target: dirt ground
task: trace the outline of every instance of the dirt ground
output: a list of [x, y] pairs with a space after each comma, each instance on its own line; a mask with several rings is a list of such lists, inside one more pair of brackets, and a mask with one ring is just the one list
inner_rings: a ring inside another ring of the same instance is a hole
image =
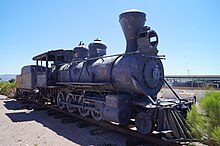
[[94, 126], [90, 126], [86, 128], [78, 128], [76, 123], [62, 124], [60, 119], [56, 119], [52, 117], [47, 115], [47, 110], [41, 111], [36, 111], [24, 109], [19, 108], [23, 105], [18, 101], [11, 99], [7, 98], [6, 96], [0, 95], [0, 145], [3, 146], [74, 146], [81, 145], [86, 146], [90, 145], [99, 146], [121, 146], [125, 145], [125, 141], [126, 139], [124, 135], [116, 133], [111, 131], [98, 135], [91, 135], [90, 132], [92, 130], [100, 127]]

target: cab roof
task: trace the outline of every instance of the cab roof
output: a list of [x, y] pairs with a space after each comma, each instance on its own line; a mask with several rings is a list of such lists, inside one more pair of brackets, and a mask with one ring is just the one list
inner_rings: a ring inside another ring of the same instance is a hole
[[32, 60], [39, 60], [46, 61], [46, 57], [48, 56], [48, 61], [55, 61], [55, 56], [66, 56], [70, 54], [71, 53], [72, 55], [73, 51], [74, 50], [66, 50], [60, 49], [58, 50], [54, 50], [43, 53], [33, 57]]

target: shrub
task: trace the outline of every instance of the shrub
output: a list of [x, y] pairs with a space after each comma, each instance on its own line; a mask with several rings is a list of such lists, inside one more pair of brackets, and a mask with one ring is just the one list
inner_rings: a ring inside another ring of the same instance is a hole
[[15, 81], [15, 79], [13, 78], [7, 81], [10, 83], [16, 82]]
[[187, 122], [192, 133], [199, 141], [206, 143], [206, 144], [215, 146], [216, 145], [220, 145], [220, 92], [215, 91], [211, 91], [213, 92], [206, 93], [204, 97], [199, 100], [197, 105], [193, 105], [191, 110], [187, 115]]
[[8, 96], [13, 96], [15, 94], [16, 88], [16, 83], [15, 82], [9, 83], [11, 82], [0, 82], [0, 93], [5, 95]]

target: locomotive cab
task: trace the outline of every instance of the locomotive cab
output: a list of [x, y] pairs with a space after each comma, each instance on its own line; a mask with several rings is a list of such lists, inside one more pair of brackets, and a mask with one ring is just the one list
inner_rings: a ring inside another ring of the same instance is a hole
[[[56, 85], [57, 75], [57, 69], [60, 63], [61, 64], [66, 63], [71, 61], [73, 57], [73, 51], [71, 50], [57, 50], [53, 51], [49, 51], [45, 53], [38, 55], [32, 58], [36, 61], [36, 87], [43, 87], [50, 86], [54, 86]], [[42, 68], [46, 67], [45, 68], [45, 69]]]

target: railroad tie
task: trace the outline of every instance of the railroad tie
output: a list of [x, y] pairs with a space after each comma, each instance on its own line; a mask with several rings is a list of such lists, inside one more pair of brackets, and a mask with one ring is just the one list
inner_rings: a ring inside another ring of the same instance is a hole
[[79, 121], [79, 119], [71, 118], [73, 117], [70, 117], [66, 118], [62, 118], [61, 121], [64, 125], [65, 124], [74, 123]]
[[47, 113], [48, 116], [52, 116], [58, 114], [59, 114], [59, 112], [54, 110], [48, 110]]
[[59, 113], [53, 116], [55, 117], [53, 118], [58, 119], [68, 117], [69, 117], [69, 116], [62, 113]]
[[90, 135], [99, 135], [104, 134], [110, 132], [110, 130], [108, 129], [99, 128], [91, 130], [90, 131]]
[[129, 137], [127, 138], [126, 139], [126, 146], [134, 146], [143, 145], [147, 145], [145, 144], [149, 145], [150, 143], [142, 139], [130, 137]]
[[85, 128], [93, 124], [90, 123], [85, 121], [80, 121], [77, 123], [77, 127], [81, 128]]

